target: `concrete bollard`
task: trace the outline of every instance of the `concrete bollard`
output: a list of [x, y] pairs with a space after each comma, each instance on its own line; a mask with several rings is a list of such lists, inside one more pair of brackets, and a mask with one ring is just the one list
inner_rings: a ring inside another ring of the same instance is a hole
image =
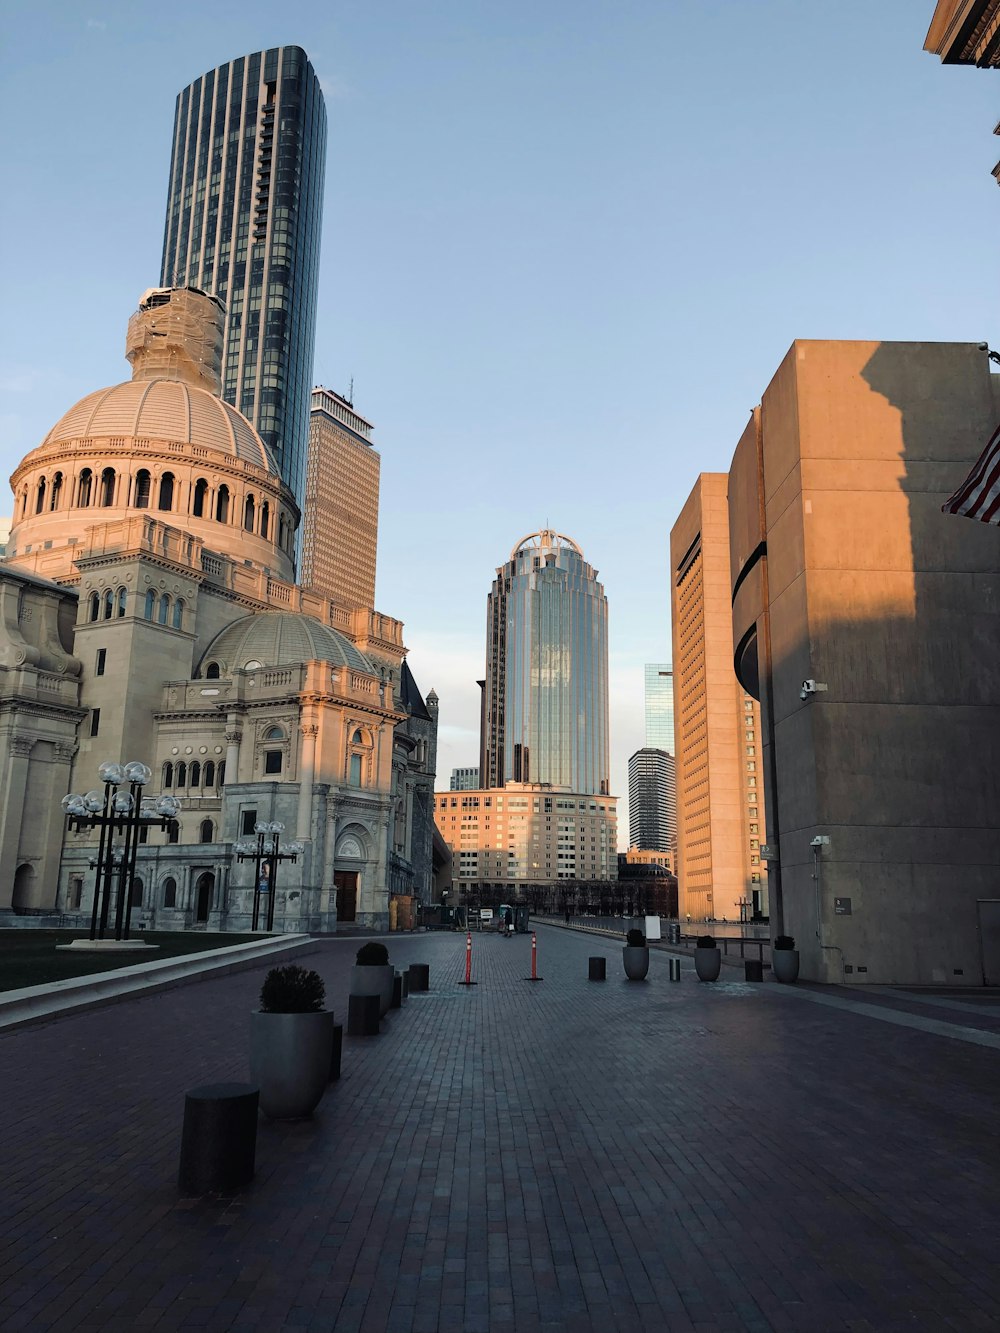
[[410, 993], [425, 991], [429, 991], [429, 964], [410, 964], [409, 969], [409, 989]]
[[410, 982], [409, 970], [408, 969], [401, 972], [402, 980], [402, 996], [404, 1002], [409, 998]]
[[588, 961], [589, 968], [588, 977], [590, 981], [606, 981], [606, 958], [601, 956], [591, 956]]
[[672, 982], [679, 982], [681, 979], [681, 959], [672, 957], [668, 960], [669, 966], [669, 980]]
[[381, 996], [377, 995], [350, 995], [349, 1000], [348, 1023], [348, 1034], [361, 1036], [378, 1035], [379, 1029]]
[[195, 1088], [186, 1094], [178, 1181], [180, 1192], [190, 1197], [212, 1192], [228, 1193], [250, 1182], [254, 1175], [259, 1093], [257, 1086], [241, 1083], [226, 1083]]
[[330, 1081], [337, 1081], [341, 1076], [343, 1037], [343, 1024], [334, 1024], [331, 1048]]
[[745, 959], [745, 980], [748, 982], [763, 982], [763, 965], [761, 960]]
[[401, 1008], [403, 1001], [403, 989], [402, 974], [399, 970], [394, 973], [392, 996], [390, 1003], [390, 1008]]

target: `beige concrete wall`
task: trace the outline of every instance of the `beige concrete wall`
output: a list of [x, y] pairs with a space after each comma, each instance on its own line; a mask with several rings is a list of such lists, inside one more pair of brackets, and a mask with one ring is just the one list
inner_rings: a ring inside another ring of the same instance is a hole
[[[973, 344], [795, 343], [762, 398], [763, 484], [766, 510], [768, 606], [773, 662], [774, 733], [785, 929], [799, 940], [805, 975], [830, 981], [981, 983], [975, 899], [1000, 896], [1000, 668], [1000, 534], [991, 527], [941, 514], [940, 506], [971, 466], [996, 423], [997, 399], [985, 358]], [[764, 613], [748, 593], [737, 606], [736, 635]], [[826, 688], [802, 701], [799, 689], [807, 678]], [[850, 899], [850, 916], [836, 912], [834, 899]], [[816, 837], [830, 838], [817, 852], [809, 844]]]

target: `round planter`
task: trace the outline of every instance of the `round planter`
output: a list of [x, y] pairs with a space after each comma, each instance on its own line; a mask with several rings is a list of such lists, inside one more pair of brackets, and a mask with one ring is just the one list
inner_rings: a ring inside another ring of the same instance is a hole
[[352, 968], [349, 994], [355, 995], [378, 995], [380, 999], [380, 1017], [385, 1017], [391, 1004], [395, 970], [392, 964], [384, 965], [356, 965]]
[[697, 975], [700, 981], [713, 982], [718, 979], [721, 969], [721, 951], [720, 947], [706, 948], [696, 947], [694, 956]]
[[800, 954], [798, 950], [784, 950], [772, 949], [772, 972], [777, 982], [788, 984], [794, 983], [798, 979]]
[[622, 951], [624, 967], [627, 978], [631, 981], [640, 981], [645, 979], [649, 968], [649, 949], [645, 946], [624, 946]]
[[330, 1011], [286, 1014], [259, 1012], [251, 1013], [250, 1069], [252, 1082], [260, 1087], [259, 1107], [269, 1119], [297, 1119], [310, 1116], [328, 1087], [335, 1015]]

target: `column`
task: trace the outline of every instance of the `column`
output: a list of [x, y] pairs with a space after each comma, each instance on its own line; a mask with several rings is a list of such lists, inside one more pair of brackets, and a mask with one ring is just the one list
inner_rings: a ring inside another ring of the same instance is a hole
[[230, 785], [239, 781], [239, 762], [242, 733], [238, 714], [230, 712], [227, 716], [225, 739], [227, 747], [226, 756], [226, 786]]
[[17, 869], [25, 795], [27, 790], [29, 758], [34, 742], [31, 738], [10, 737], [8, 741], [8, 753], [3, 786], [5, 798], [0, 806], [0, 909], [11, 909], [14, 878]]
[[296, 837], [300, 841], [311, 840], [313, 791], [314, 781], [318, 727], [314, 722], [300, 726], [302, 740], [300, 758], [300, 777]]

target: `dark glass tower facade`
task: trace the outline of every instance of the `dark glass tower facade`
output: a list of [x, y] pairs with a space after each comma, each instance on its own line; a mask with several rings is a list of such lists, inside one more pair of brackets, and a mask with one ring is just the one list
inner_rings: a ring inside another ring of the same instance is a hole
[[608, 613], [606, 596], [594, 570], [572, 540], [549, 529], [525, 537], [499, 569], [487, 602], [487, 654], [480, 775], [483, 787], [497, 788], [509, 783], [546, 783], [578, 793], [607, 795], [610, 790], [608, 705]]
[[195, 286], [221, 298], [226, 306], [222, 396], [246, 415], [262, 435], [301, 506], [304, 492], [317, 298], [326, 140], [326, 109], [317, 77], [303, 49], [290, 45], [241, 57], [202, 75], [180, 93], [176, 104], [161, 276], [162, 286]]

